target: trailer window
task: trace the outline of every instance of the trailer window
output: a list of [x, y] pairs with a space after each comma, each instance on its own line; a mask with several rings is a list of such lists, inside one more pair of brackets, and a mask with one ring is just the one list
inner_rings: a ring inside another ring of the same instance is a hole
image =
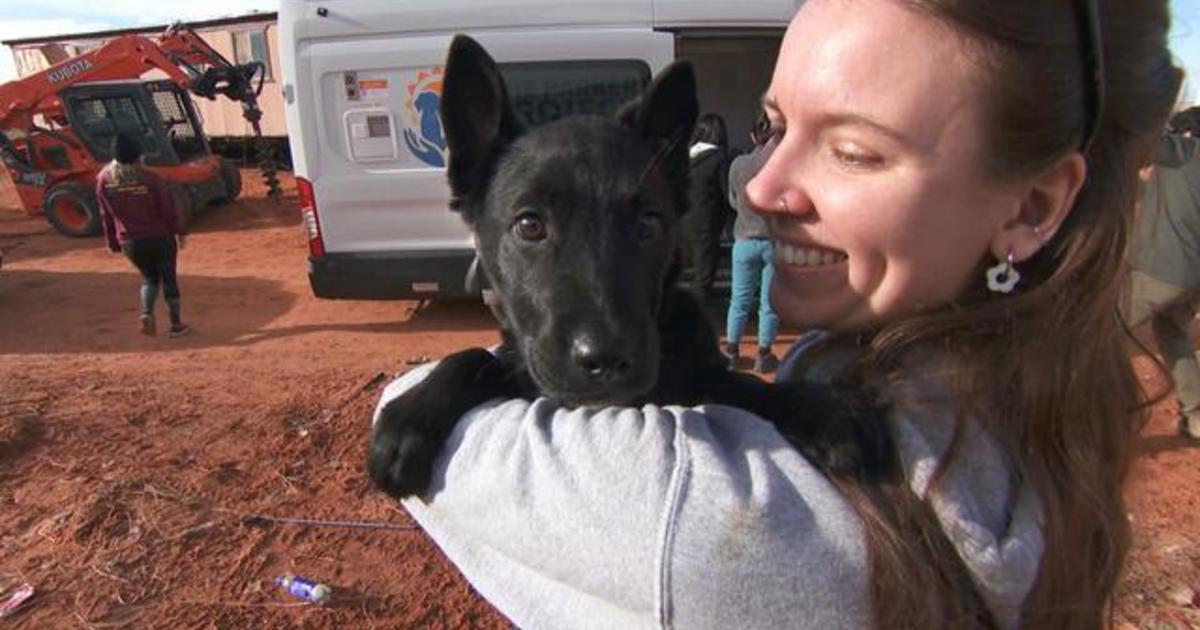
[[152, 91], [153, 102], [160, 115], [167, 137], [180, 160], [184, 161], [206, 154], [206, 149], [203, 139], [198, 132], [188, 111], [187, 104], [183, 101], [184, 95], [173, 89]]
[[523, 123], [528, 126], [536, 126], [573, 114], [611, 115], [624, 103], [638, 96], [650, 80], [650, 68], [640, 60], [594, 60], [515, 63], [500, 64], [500, 71], [504, 78], [514, 110]]

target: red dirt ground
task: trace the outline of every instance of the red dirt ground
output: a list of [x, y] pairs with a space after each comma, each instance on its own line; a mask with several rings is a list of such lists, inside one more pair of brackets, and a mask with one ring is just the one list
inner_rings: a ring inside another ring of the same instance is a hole
[[[98, 239], [72, 240], [54, 234], [43, 219], [25, 217], [7, 180], [0, 182], [0, 420], [0, 590], [31, 582], [38, 594], [8, 622], [18, 628], [206, 627], [211, 628], [505, 628], [510, 624], [479, 598], [420, 530], [372, 530], [244, 523], [246, 514], [411, 524], [405, 512], [371, 487], [363, 471], [368, 421], [380, 381], [432, 356], [497, 340], [489, 315], [477, 302], [436, 303], [416, 312], [410, 302], [338, 302], [313, 299], [307, 283], [305, 249], [291, 179], [281, 202], [266, 199], [254, 173], [247, 170], [244, 199], [198, 216], [180, 263], [185, 318], [196, 330], [186, 339], [146, 338], [135, 332], [138, 277], [122, 257], [109, 254]], [[1118, 598], [1117, 619], [1142, 629], [1200, 628], [1196, 606], [1173, 604], [1167, 594], [1183, 585], [1200, 591], [1200, 450], [1174, 435], [1169, 404], [1163, 403], [1140, 441], [1144, 451], [1129, 494], [1137, 542]], [[331, 583], [338, 597], [331, 606], [313, 607], [281, 594], [271, 581], [286, 571]]]

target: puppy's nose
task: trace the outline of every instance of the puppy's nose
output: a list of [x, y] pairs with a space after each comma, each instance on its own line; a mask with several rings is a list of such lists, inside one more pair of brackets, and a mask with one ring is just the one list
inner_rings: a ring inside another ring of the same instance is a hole
[[632, 367], [632, 360], [626, 355], [620, 352], [604, 349], [590, 337], [584, 336], [575, 339], [572, 348], [572, 358], [575, 366], [589, 379], [595, 382], [607, 382], [615, 380], [625, 375]]

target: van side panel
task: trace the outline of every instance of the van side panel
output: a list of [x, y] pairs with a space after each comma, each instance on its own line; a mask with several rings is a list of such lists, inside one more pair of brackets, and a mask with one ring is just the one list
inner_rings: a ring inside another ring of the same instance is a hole
[[[285, 110], [296, 174], [311, 182], [325, 255], [310, 257], [310, 276], [316, 296], [344, 298], [399, 298], [464, 294], [464, 273], [473, 259], [470, 236], [458, 217], [448, 210], [449, 193], [444, 180], [445, 147], [438, 116], [442, 67], [449, 42], [455, 33], [466, 32], [479, 40], [502, 66], [553, 62], [607, 62], [607, 66], [526, 68], [522, 81], [532, 86], [521, 110], [549, 119], [586, 101], [610, 103], [629, 86], [622, 62], [638, 62], [656, 73], [679, 54], [693, 59], [704, 82], [700, 92], [705, 109], [727, 116], [734, 146], [741, 145], [756, 111], [780, 34], [802, 0], [592, 0], [578, 3], [547, 0], [357, 0], [351, 2], [279, 0], [279, 40]], [[543, 97], [543, 88], [560, 96]]]
[[655, 28], [670, 29], [685, 27], [706, 28], [780, 28], [786, 26], [804, 0], [671, 0], [653, 0], [653, 20]]
[[[465, 3], [439, 3], [436, 9], [413, 8], [417, 3], [359, 2], [349, 5], [329, 3], [329, 20], [345, 22], [351, 18], [335, 13], [340, 5], [356, 10], [354, 38], [307, 15], [314, 5], [284, 0], [280, 16], [286, 103], [296, 174], [311, 182], [326, 256], [310, 257], [310, 279], [318, 297], [381, 299], [463, 294], [466, 269], [473, 257], [471, 236], [459, 217], [448, 209], [449, 192], [444, 175], [446, 152], [438, 114], [444, 58], [456, 29], [433, 33], [411, 31], [419, 25], [432, 26], [434, 13], [444, 22], [484, 23], [490, 20], [511, 24], [514, 16], [498, 10], [474, 11], [475, 18], [450, 19]], [[471, 32], [501, 64], [614, 61], [635, 63], [650, 75], [668, 64], [674, 55], [674, 36], [643, 27], [504, 28]], [[587, 16], [566, 17], [562, 6], [539, 2], [511, 3], [516, 12], [536, 7], [542, 20], [548, 11], [559, 19], [598, 21], [606, 12], [586, 11]], [[649, 22], [649, 4], [602, 2], [623, 19]], [[405, 29], [392, 17], [403, 14]]]
[[[317, 131], [321, 168], [314, 185], [320, 192], [320, 210], [325, 244], [327, 252], [376, 252], [394, 250], [470, 248], [470, 236], [459, 217], [448, 210], [449, 192], [444, 180], [445, 146], [437, 117], [442, 69], [450, 35], [372, 38], [353, 42], [318, 42], [307, 45], [300, 54], [310, 57], [311, 83], [320, 87], [312, 96], [320, 124]], [[648, 37], [664, 52], [674, 43], [669, 35], [629, 29], [594, 31], [486, 32], [474, 34], [500, 62], [566, 59], [645, 59], [653, 74], [669, 60], [646, 46]], [[355, 153], [364, 133], [358, 121], [381, 117], [381, 131], [395, 148], [391, 153]], [[358, 87], [346, 87], [351, 76]]]
[[[651, 0], [590, 0], [586, 2], [566, 2], [559, 0], [357, 0], [351, 2], [306, 2], [302, 0], [280, 0], [280, 23], [285, 22], [285, 15], [296, 24], [296, 41], [333, 38], [352, 40], [375, 34], [427, 34], [447, 32], [472, 32], [490, 29], [526, 29], [576, 27], [650, 27], [652, 20]], [[326, 17], [319, 17], [316, 12], [318, 6], [327, 9]]]

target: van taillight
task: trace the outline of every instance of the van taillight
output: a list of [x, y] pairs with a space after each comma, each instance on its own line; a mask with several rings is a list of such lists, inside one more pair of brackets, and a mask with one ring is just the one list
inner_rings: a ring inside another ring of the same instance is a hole
[[296, 177], [296, 182], [301, 212], [311, 256], [320, 257], [325, 255], [325, 248], [322, 237], [319, 218], [312, 183], [302, 177]]

